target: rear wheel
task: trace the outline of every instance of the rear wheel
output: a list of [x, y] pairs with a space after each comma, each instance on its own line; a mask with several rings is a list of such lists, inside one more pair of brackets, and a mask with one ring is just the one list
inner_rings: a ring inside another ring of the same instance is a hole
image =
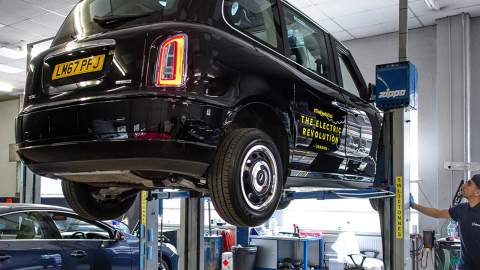
[[115, 219], [127, 212], [134, 202], [136, 197], [137, 191], [135, 190], [130, 190], [122, 191], [118, 189], [96, 187], [86, 184], [62, 180], [62, 188], [65, 199], [73, 210], [80, 215], [91, 220], [106, 220]]
[[277, 147], [271, 138], [265, 133], [258, 129], [247, 128], [234, 130], [225, 138], [218, 149], [215, 160], [210, 170], [208, 180], [212, 201], [219, 215], [227, 222], [234, 225], [251, 227], [259, 225], [267, 221], [276, 209], [280, 199], [284, 181], [284, 177], [282, 161]]

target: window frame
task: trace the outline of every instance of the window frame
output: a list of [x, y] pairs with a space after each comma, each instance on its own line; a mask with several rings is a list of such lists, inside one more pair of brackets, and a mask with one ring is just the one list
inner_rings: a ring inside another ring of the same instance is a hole
[[283, 55], [285, 51], [285, 44], [284, 40], [282, 18], [280, 6], [282, 2], [281, 0], [266, 0], [271, 1], [273, 14], [277, 29], [276, 35], [277, 41], [277, 48], [267, 42], [236, 26], [232, 22], [228, 20], [227, 16], [225, 15], [226, 7], [225, 0], [223, 0], [222, 7], [222, 15], [226, 23], [233, 29], [247, 36], [253, 40]]
[[[59, 236], [58, 240], [67, 241], [112, 241], [114, 236], [114, 234], [113, 229], [106, 225], [102, 223], [97, 221], [93, 221], [85, 219], [84, 218], [73, 213], [66, 212], [53, 210], [48, 210], [43, 212], [44, 215], [49, 217], [52, 224], [51, 224], [57, 232]], [[54, 221], [50, 216], [50, 214], [59, 214], [88, 223], [94, 225], [103, 229], [107, 231], [109, 235], [109, 239], [68, 239], [62, 238], [60, 231]]]
[[97, 221], [91, 221], [83, 218], [74, 213], [71, 212], [52, 209], [30, 209], [26, 210], [13, 210], [15, 211], [0, 214], [0, 217], [5, 216], [16, 214], [22, 214], [32, 215], [36, 217], [37, 219], [45, 217], [49, 217], [49, 213], [56, 213], [66, 215], [73, 218], [81, 220], [88, 223], [93, 223], [97, 226], [101, 227], [108, 231], [110, 239], [63, 239], [57, 227], [54, 222], [51, 218], [47, 221], [45, 221], [48, 227], [48, 231], [52, 238], [46, 239], [0, 239], [0, 243], [3, 241], [80, 241], [117, 241], [113, 239], [114, 235], [114, 229], [107, 225], [101, 222]]
[[[332, 39], [332, 45], [335, 49], [334, 54], [335, 68], [337, 76], [336, 75], [337, 84], [341, 89], [343, 93], [359, 98], [368, 103], [367, 91], [367, 87], [363, 77], [350, 51], [344, 46], [339, 41]], [[343, 75], [341, 71], [340, 62], [339, 58], [345, 56], [348, 61], [344, 61], [358, 91], [358, 95], [353, 94], [344, 88], [343, 83]]]
[[[319, 77], [322, 82], [326, 81], [330, 83], [336, 84], [336, 76], [337, 70], [332, 47], [331, 43], [331, 35], [324, 29], [313, 20], [301, 12], [299, 9], [287, 2], [279, 0], [281, 6], [280, 11], [283, 39], [284, 47], [284, 51], [283, 56], [291, 62], [295, 64], [295, 66], [305, 74], [311, 77], [311, 74], [314, 74], [316, 80]], [[307, 22], [318, 30], [324, 37], [327, 50], [328, 58], [328, 62], [330, 66], [330, 73], [328, 77], [325, 77], [312, 70], [309, 69], [288, 57], [291, 53], [290, 46], [288, 42], [288, 32], [286, 23], [285, 18], [285, 9], [290, 9], [291, 12], [299, 16], [303, 20]]]
[[[43, 221], [42, 219], [43, 215], [40, 213], [37, 213], [41, 211], [27, 210], [17, 210], [19, 211], [14, 211], [0, 214], [0, 217], [3, 217], [13, 215], [23, 214], [27, 216], [33, 216], [38, 221], [40, 226], [44, 233], [47, 238], [43, 238], [37, 239], [36, 238], [30, 239], [0, 239], [0, 243], [4, 241], [48, 241], [55, 240], [56, 232], [56, 228], [52, 228], [50, 222], [48, 221]], [[51, 238], [48, 237], [53, 237]]]

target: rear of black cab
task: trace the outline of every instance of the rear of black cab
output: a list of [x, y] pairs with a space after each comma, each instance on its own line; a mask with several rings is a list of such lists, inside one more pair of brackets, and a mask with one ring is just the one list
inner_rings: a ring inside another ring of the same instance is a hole
[[[162, 8], [166, 8], [154, 1], [142, 1], [156, 3], [159, 7], [153, 6], [148, 9], [139, 11], [130, 10], [133, 4], [141, 1], [115, 1], [119, 7], [114, 10], [103, 10], [100, 3], [105, 3], [109, 1], [93, 0], [86, 0], [80, 2], [71, 12], [60, 29], [50, 49], [32, 61], [33, 69], [29, 78], [32, 82], [27, 82], [26, 97], [26, 105], [32, 105], [32, 109], [41, 104], [63, 101], [69, 102], [73, 100], [86, 97], [91, 98], [108, 94], [111, 96], [116, 93], [128, 94], [142, 89], [145, 85], [146, 56], [148, 57], [148, 47], [145, 43], [149, 32], [149, 24], [162, 21], [163, 16], [159, 13]], [[166, 28], [165, 35], [176, 32]]]
[[[182, 101], [186, 96], [186, 69], [188, 49], [188, 37], [181, 23], [173, 22], [175, 18], [179, 18], [187, 1], [182, 0], [168, 1], [119, 1], [85, 0], [78, 3], [66, 19], [56, 37], [51, 48], [31, 61], [26, 86], [24, 107], [17, 119], [17, 132], [16, 136], [20, 156], [33, 171], [43, 175], [76, 181], [63, 181], [64, 194], [74, 209], [88, 218], [114, 219], [128, 209], [137, 191], [131, 188], [119, 188], [115, 192], [117, 196], [101, 196], [100, 187], [115, 185], [113, 180], [97, 179], [82, 179], [75, 174], [100, 170], [118, 169], [120, 163], [127, 170], [131, 169], [129, 161], [135, 161], [135, 166], [142, 168], [153, 165], [133, 159], [137, 155], [149, 158], [158, 158], [161, 153], [174, 154], [179, 159], [188, 152], [188, 158], [193, 160], [202, 154], [204, 158], [211, 158], [202, 146], [193, 146], [190, 150], [183, 147], [175, 148], [174, 136], [166, 132], [159, 132], [159, 127], [174, 118], [179, 120], [181, 115], [188, 115], [188, 106]], [[199, 163], [180, 163], [172, 165], [174, 170], [183, 167], [196, 173], [206, 166]], [[142, 187], [141, 178], [133, 176], [131, 187]], [[154, 147], [162, 142], [166, 142], [160, 150]], [[159, 36], [153, 38], [149, 37], [152, 32]], [[152, 116], [153, 110], [162, 114]], [[140, 183], [134, 184], [135, 179], [139, 179]], [[157, 55], [150, 55], [153, 50]]]
[[[216, 145], [223, 130], [223, 120], [205, 124], [203, 117], [220, 119], [225, 115], [221, 108], [209, 106], [206, 100], [198, 101], [188, 95], [192, 90], [187, 74], [195, 69], [188, 66], [190, 35], [198, 34], [198, 28], [208, 28], [213, 31], [214, 21], [223, 23], [220, 10], [223, 1], [215, 0], [204, 1], [188, 0], [159, 1], [155, 0], [119, 1], [114, 11], [102, 5], [108, 0], [83, 0], [74, 8], [59, 31], [52, 48], [33, 60], [26, 85], [25, 107], [17, 119], [17, 142], [21, 158], [35, 173], [62, 179], [63, 192], [71, 207], [78, 213], [89, 219], [113, 219], [124, 213], [132, 204], [139, 188], [151, 188], [171, 173], [197, 177], [198, 182], [206, 179], [206, 171], [216, 156]], [[232, 210], [231, 201], [214, 202], [223, 218], [233, 224], [253, 226], [264, 222], [274, 211], [279, 199], [283, 175], [265, 168], [262, 164], [273, 163], [273, 168], [283, 168], [276, 147], [271, 138], [251, 129], [238, 129], [225, 139], [213, 166], [217, 173], [210, 175], [209, 190], [223, 198], [222, 192], [233, 189], [238, 193], [240, 182], [232, 172], [238, 172], [238, 166], [232, 162], [232, 149], [237, 160], [244, 154], [244, 170], [253, 170], [259, 178], [260, 185], [250, 187], [251, 193], [236, 196], [240, 200], [255, 193], [254, 211], [247, 211], [248, 205], [239, 206], [234, 202], [236, 209]], [[181, 122], [186, 127], [174, 133], [170, 127]], [[270, 181], [266, 177], [275, 178], [274, 191], [270, 187]], [[225, 177], [235, 181], [231, 183], [225, 181]], [[200, 54], [197, 59], [207, 62]], [[200, 44], [190, 44], [198, 49]], [[236, 147], [229, 147], [232, 142]], [[268, 197], [264, 202], [262, 196]]]
[[[195, 24], [209, 27], [224, 23], [221, 12], [222, 0], [200, 1], [190, 0], [158, 1], [154, 0], [118, 1], [119, 5], [114, 14], [109, 14], [100, 3], [109, 2], [102, 0], [83, 0], [76, 6], [62, 27], [51, 49], [34, 60], [26, 93], [26, 107], [19, 116], [17, 140], [22, 158], [34, 172], [63, 179], [63, 193], [75, 212], [92, 219], [114, 219], [128, 209], [149, 173], [140, 175], [137, 170], [154, 167], [169, 172], [206, 177], [201, 171], [211, 166], [208, 182], [215, 206], [223, 218], [233, 224], [251, 226], [263, 223], [273, 212], [277, 206], [284, 178], [282, 159], [275, 143], [269, 136], [257, 129], [240, 128], [229, 133], [229, 137], [219, 138], [225, 121], [217, 121], [215, 128], [220, 132], [211, 136], [217, 142], [222, 139], [223, 143], [216, 149], [191, 128], [182, 131], [189, 134], [194, 143], [182, 142], [165, 130], [166, 122], [172, 123], [171, 117], [183, 122], [183, 114], [202, 124], [204, 119], [194, 117], [216, 116], [224, 112], [204, 104], [215, 99], [214, 95], [202, 103], [192, 97], [187, 72], [194, 72], [187, 64], [189, 60], [189, 46], [200, 46], [191, 42], [189, 35], [195, 32]], [[133, 159], [132, 154], [139, 154], [148, 159]], [[158, 155], [168, 154], [162, 162], [158, 162]], [[138, 121], [147, 121], [145, 125], [136, 125]], [[115, 177], [122, 177], [120, 182], [114, 181]], [[243, 182], [243, 174], [250, 178]], [[205, 43], [217, 41], [204, 39]], [[92, 123], [102, 123], [99, 128]], [[231, 43], [224, 48], [232, 49]], [[162, 132], [154, 129], [161, 126]], [[206, 70], [197, 70], [206, 74]]]

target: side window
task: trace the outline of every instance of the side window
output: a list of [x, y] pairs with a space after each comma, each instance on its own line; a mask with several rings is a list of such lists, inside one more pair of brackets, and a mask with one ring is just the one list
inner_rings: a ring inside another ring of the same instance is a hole
[[350, 59], [345, 55], [339, 52], [338, 57], [338, 62], [340, 65], [340, 71], [342, 74], [342, 81], [343, 89], [347, 90], [350, 93], [358, 97], [360, 97], [360, 93], [356, 84], [355, 83], [354, 76], [351, 71], [352, 70], [348, 67], [351, 67], [350, 63]]
[[63, 239], [110, 239], [110, 235], [109, 230], [94, 223], [88, 222], [71, 216], [67, 214], [59, 213], [48, 213], [52, 219], [62, 238]]
[[284, 7], [285, 19], [288, 36], [288, 42], [290, 49], [290, 55], [286, 55], [294, 61], [328, 79], [330, 78], [330, 66], [327, 47], [327, 44], [324, 32], [320, 29], [303, 18], [295, 12], [287, 7]]
[[282, 36], [278, 20], [277, 11], [275, 6], [275, 0], [225, 0], [224, 13], [227, 20], [237, 28], [254, 36], [275, 48], [278, 48], [279, 44], [278, 37]]
[[40, 221], [34, 216], [28, 213], [17, 213], [1, 216], [0, 217], [0, 240], [25, 239], [47, 239], [45, 230], [44, 230]]

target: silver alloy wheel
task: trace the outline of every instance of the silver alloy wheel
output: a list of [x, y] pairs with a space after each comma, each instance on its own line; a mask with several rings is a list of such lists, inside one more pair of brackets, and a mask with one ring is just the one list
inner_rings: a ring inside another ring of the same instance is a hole
[[263, 145], [255, 145], [247, 152], [242, 162], [241, 169], [241, 186], [242, 194], [248, 206], [252, 209], [257, 211], [261, 211], [268, 207], [274, 198], [278, 183], [278, 167], [274, 156], [271, 150], [267, 147]]

